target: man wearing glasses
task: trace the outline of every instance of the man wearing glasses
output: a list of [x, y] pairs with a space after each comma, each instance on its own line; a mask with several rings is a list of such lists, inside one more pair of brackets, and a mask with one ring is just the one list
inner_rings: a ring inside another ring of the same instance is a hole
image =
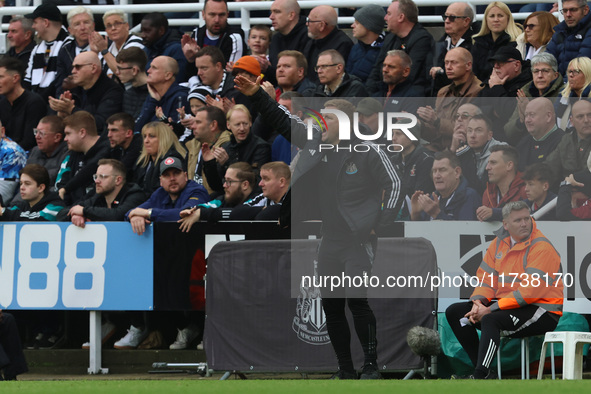
[[101, 159], [98, 163], [98, 167], [96, 172], [93, 177], [95, 184], [95, 193], [84, 199], [78, 202], [68, 210], [68, 208], [60, 212], [59, 220], [71, 220], [72, 224], [84, 229], [86, 221], [123, 221], [125, 217], [125, 213], [137, 206], [146, 200], [145, 192], [136, 184], [126, 182], [126, 169], [122, 162], [112, 159]]
[[27, 164], [37, 164], [46, 168], [49, 174], [50, 180], [49, 185], [52, 189], [55, 184], [56, 178], [61, 165], [68, 151], [67, 144], [64, 140], [64, 127], [62, 119], [55, 115], [49, 115], [42, 118], [39, 122], [37, 126], [33, 131], [37, 145], [30, 152], [27, 160]]
[[102, 64], [95, 52], [90, 51], [81, 53], [75, 57], [72, 66], [72, 82], [76, 85], [81, 87], [83, 91], [79, 101], [79, 105], [76, 104], [72, 96], [73, 92], [66, 91], [60, 95], [59, 99], [49, 97], [49, 104], [52, 109], [58, 113], [58, 116], [65, 117], [77, 111], [82, 110], [89, 112], [94, 116], [99, 134], [102, 134], [106, 128], [106, 119], [111, 115], [121, 111], [122, 107], [123, 89], [115, 82], [108, 77], [102, 71]]
[[432, 64], [429, 74], [434, 83], [432, 91], [432, 95], [436, 95], [440, 88], [451, 83], [445, 72], [445, 58], [448, 51], [455, 48], [462, 47], [471, 52], [473, 31], [471, 27], [474, 17], [474, 10], [467, 3], [457, 2], [449, 5], [442, 17], [445, 29], [445, 33], [435, 45], [435, 52], [430, 52], [428, 56], [435, 58], [427, 60], [427, 68]]
[[562, 9], [560, 10], [564, 17], [564, 21], [554, 27], [555, 32], [551, 40], [547, 46], [547, 51], [556, 57], [558, 61], [560, 74], [566, 78], [566, 73], [568, 64], [572, 59], [585, 56], [591, 58], [591, 18], [589, 15], [589, 7], [586, 0], [567, 0], [562, 2]]
[[315, 97], [366, 97], [368, 94], [363, 84], [359, 78], [345, 72], [345, 61], [338, 51], [332, 49], [322, 52], [319, 56], [315, 69], [317, 72], [320, 84], [318, 85], [314, 94]]
[[337, 28], [337, 21], [338, 17], [336, 11], [333, 7], [326, 5], [322, 5], [311, 10], [307, 20], [308, 32], [308, 36], [311, 40], [307, 44], [302, 52], [308, 61], [308, 71], [307, 75], [310, 80], [317, 84], [319, 81], [315, 68], [320, 53], [329, 49], [335, 49], [342, 55], [344, 59], [347, 59], [353, 46], [353, 42], [344, 32]]

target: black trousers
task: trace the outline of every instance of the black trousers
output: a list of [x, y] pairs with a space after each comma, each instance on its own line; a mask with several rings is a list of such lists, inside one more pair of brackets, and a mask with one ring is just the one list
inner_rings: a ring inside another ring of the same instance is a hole
[[[455, 335], [475, 366], [475, 371], [479, 371], [486, 375], [498, 348], [501, 334], [515, 338], [539, 335], [554, 330], [558, 322], [558, 316], [553, 316], [538, 306], [530, 305], [517, 309], [503, 310], [498, 310], [484, 316], [479, 324], [461, 326], [460, 319], [472, 309], [472, 302], [463, 302], [450, 305], [446, 311], [446, 318]], [[481, 329], [481, 339], [478, 338], [477, 329]]]
[[[323, 307], [326, 317], [328, 332], [339, 363], [339, 369], [347, 371], [354, 371], [350, 347], [351, 335], [348, 322], [345, 313], [345, 305], [348, 306], [353, 316], [355, 330], [364, 352], [364, 364], [370, 363], [377, 364], [376, 319], [366, 297], [367, 289], [363, 286], [346, 286], [331, 290], [325, 288], [321, 289]], [[376, 242], [361, 243], [348, 240], [333, 240], [323, 239], [319, 249], [318, 262], [318, 274], [322, 276], [335, 275], [341, 277], [345, 275], [351, 277], [363, 277], [363, 274], [370, 275], [374, 257]]]
[[0, 322], [0, 379], [2, 376], [7, 380], [12, 380], [18, 375], [28, 371], [28, 369], [23, 352], [19, 335], [15, 319], [11, 314], [2, 311], [2, 316]]

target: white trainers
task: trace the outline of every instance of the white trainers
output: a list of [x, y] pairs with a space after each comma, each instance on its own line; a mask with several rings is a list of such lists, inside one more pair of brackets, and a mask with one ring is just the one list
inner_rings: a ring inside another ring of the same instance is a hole
[[179, 330], [176, 338], [175, 342], [168, 347], [172, 350], [179, 350], [186, 349], [191, 342], [199, 335], [199, 331], [194, 329], [190, 327], [186, 327], [185, 329]]
[[[107, 321], [101, 325], [101, 340], [103, 345], [113, 336], [116, 330], [116, 326], [112, 323], [108, 321]], [[82, 345], [82, 349], [86, 349], [86, 350], [90, 349], [90, 342], [86, 342]]]
[[125, 336], [116, 342], [115, 341], [114, 348], [117, 349], [133, 349], [137, 348], [148, 335], [148, 329], [141, 330], [131, 325], [130, 328]]

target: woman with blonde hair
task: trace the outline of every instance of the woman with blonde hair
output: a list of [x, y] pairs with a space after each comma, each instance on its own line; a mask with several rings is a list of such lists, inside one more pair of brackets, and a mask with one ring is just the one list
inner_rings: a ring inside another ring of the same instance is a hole
[[146, 193], [151, 194], [160, 186], [159, 175], [159, 168], [162, 161], [166, 158], [172, 156], [181, 159], [186, 166], [185, 158], [187, 153], [185, 149], [179, 142], [175, 134], [167, 124], [160, 122], [150, 122], [142, 128], [143, 147], [134, 170], [134, 178], [136, 183], [143, 188]]
[[487, 6], [479, 33], [473, 36], [473, 43], [472, 52], [473, 58], [479, 60], [473, 62], [473, 71], [477, 78], [484, 82], [488, 80], [494, 66], [487, 60], [500, 48], [506, 46], [516, 47], [516, 39], [523, 31], [521, 25], [515, 23], [511, 12], [506, 4], [498, 1], [494, 1]]
[[567, 68], [567, 82], [561, 93], [560, 99], [556, 104], [556, 113], [558, 126], [564, 130], [571, 126], [569, 119], [573, 103], [583, 98], [591, 97], [591, 59], [587, 57], [578, 57], [570, 61]]
[[554, 33], [553, 29], [560, 21], [551, 13], [543, 11], [537, 11], [530, 14], [526, 19], [524, 23], [524, 27], [525, 31], [516, 38], [517, 48], [520, 52], [522, 54], [523, 60], [531, 60], [531, 58], [537, 54], [545, 52], [547, 44], [549, 43]]

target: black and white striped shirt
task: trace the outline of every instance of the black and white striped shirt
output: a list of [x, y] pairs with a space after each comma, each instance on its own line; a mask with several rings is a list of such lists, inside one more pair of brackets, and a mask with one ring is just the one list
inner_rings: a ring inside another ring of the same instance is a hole
[[68, 32], [63, 26], [55, 40], [51, 42], [43, 41], [34, 48], [30, 57], [25, 77], [25, 84], [30, 87], [32, 91], [39, 93], [45, 100], [49, 95], [54, 95], [55, 87], [54, 83], [57, 72], [57, 60], [58, 54], [64, 42], [68, 37]]

